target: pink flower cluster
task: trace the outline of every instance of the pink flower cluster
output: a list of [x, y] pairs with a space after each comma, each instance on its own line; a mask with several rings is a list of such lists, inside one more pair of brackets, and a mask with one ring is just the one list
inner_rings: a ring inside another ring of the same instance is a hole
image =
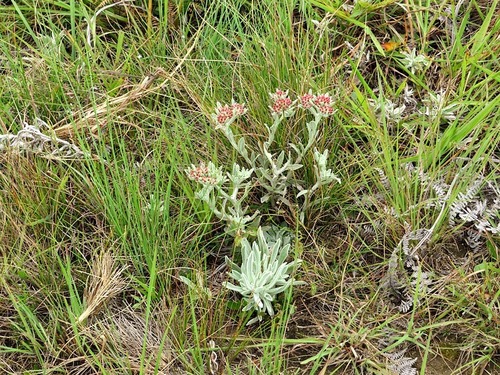
[[311, 108], [313, 104], [313, 100], [315, 99], [315, 96], [310, 93], [309, 93], [302, 95], [300, 98], [300, 104], [302, 108], [307, 109]]
[[324, 94], [321, 94], [316, 96], [313, 102], [319, 112], [324, 115], [329, 115], [333, 114], [334, 111], [333, 106], [334, 102], [332, 98], [330, 97], [328, 93]]
[[276, 88], [276, 92], [270, 95], [272, 101], [272, 105], [270, 106], [272, 114], [282, 114], [288, 111], [293, 110], [292, 105], [293, 107], [293, 102], [288, 96], [288, 91], [284, 91]]
[[[307, 93], [301, 96], [297, 100], [293, 100], [289, 97], [288, 92], [277, 88], [275, 92], [270, 94], [271, 100], [270, 110], [273, 116], [280, 116], [291, 117], [295, 112], [297, 101], [298, 101], [301, 108], [310, 110], [314, 113], [325, 117], [331, 115], [335, 112], [334, 107], [334, 99], [328, 93], [322, 94], [312, 94], [311, 90]], [[212, 117], [216, 124], [216, 129], [223, 129], [228, 127], [236, 118], [245, 114], [248, 111], [244, 104], [233, 101], [231, 105], [227, 104], [223, 105], [218, 103]]]
[[241, 116], [246, 113], [247, 110], [244, 104], [237, 103], [233, 101], [232, 105], [222, 105], [218, 102], [215, 112], [212, 116], [216, 123], [216, 127], [218, 128], [226, 126], [233, 120], [237, 117]]
[[300, 97], [300, 104], [302, 108], [307, 109], [313, 108], [323, 116], [329, 116], [335, 112], [333, 107], [334, 101], [332, 97], [328, 93], [322, 94], [313, 95], [310, 90], [310, 93], [305, 94]]
[[205, 165], [202, 161], [198, 167], [193, 165], [185, 171], [187, 172], [188, 178], [192, 180], [203, 184], [207, 184], [214, 185], [217, 183], [217, 179], [210, 173], [208, 166]]

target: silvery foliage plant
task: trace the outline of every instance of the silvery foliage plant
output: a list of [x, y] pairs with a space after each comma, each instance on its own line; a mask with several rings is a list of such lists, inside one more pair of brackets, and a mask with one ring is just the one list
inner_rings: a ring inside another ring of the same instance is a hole
[[231, 268], [229, 275], [236, 283], [225, 282], [226, 287], [241, 294], [245, 305], [242, 311], [256, 311], [257, 315], [246, 324], [249, 325], [261, 320], [266, 313], [270, 316], [274, 316], [273, 302], [277, 295], [287, 290], [290, 286], [302, 283], [290, 277], [290, 273], [300, 264], [301, 260], [296, 260], [289, 263], [285, 262], [290, 248], [290, 237], [284, 229], [269, 228], [264, 231], [260, 226], [257, 232], [257, 240], [251, 243], [245, 238], [241, 240], [241, 249], [242, 263], [240, 267], [226, 256], [226, 262]]
[[[382, 286], [388, 289], [399, 304], [398, 309], [404, 313], [410, 311], [413, 306], [414, 302], [420, 303], [419, 297], [426, 295], [432, 282], [430, 273], [422, 271], [421, 263], [419, 259], [418, 252], [419, 248], [426, 246], [431, 236], [432, 230], [424, 229], [411, 230], [408, 225], [407, 231], [397, 246], [392, 253], [388, 263], [388, 271], [383, 280]], [[402, 265], [400, 261], [400, 256], [401, 249], [404, 256], [404, 261]], [[404, 275], [409, 273], [411, 282]]]
[[449, 203], [449, 225], [453, 228], [459, 228], [459, 234], [469, 246], [471, 249], [476, 251], [483, 247], [486, 240], [492, 236], [498, 236], [500, 233], [500, 186], [498, 177], [486, 182], [484, 176], [478, 175], [465, 187], [465, 191], [458, 193], [454, 199], [450, 200], [452, 186], [447, 184], [442, 180], [437, 183], [433, 183], [432, 187], [438, 198], [436, 206], [441, 209]]
[[[340, 183], [340, 179], [327, 167], [328, 149], [321, 152], [314, 148], [315, 172], [316, 182], [309, 188], [304, 187], [305, 183], [294, 173], [303, 167], [302, 160], [318, 138], [320, 131], [319, 125], [322, 120], [334, 113], [333, 98], [326, 94], [314, 95], [310, 92], [293, 101], [286, 91], [278, 90], [271, 95], [271, 114], [274, 122], [271, 126], [265, 125], [267, 132], [267, 140], [259, 145], [257, 150], [251, 150], [243, 136], [237, 137], [231, 126], [233, 122], [247, 112], [245, 105], [233, 101], [229, 106], [218, 103], [215, 112], [212, 116], [216, 129], [222, 131], [232, 146], [247, 164], [248, 169], [235, 163], [230, 173], [223, 174], [222, 168], [216, 167], [213, 163], [193, 165], [185, 171], [189, 178], [202, 184], [202, 188], [195, 195], [207, 204], [213, 213], [228, 224], [228, 233], [239, 236], [244, 234], [247, 226], [256, 219], [259, 213], [247, 214], [248, 206], [243, 203], [252, 188], [257, 185], [264, 191], [260, 199], [262, 203], [269, 202], [273, 205], [279, 202], [285, 204], [294, 212], [299, 206], [299, 219], [303, 221], [307, 210], [317, 202], [312, 197], [318, 189], [333, 182]], [[306, 126], [308, 135], [306, 144], [289, 144], [289, 151], [272, 152], [276, 133], [283, 120], [294, 115], [298, 107], [307, 110], [315, 117]], [[298, 203], [300, 197], [302, 202]]]
[[423, 70], [430, 65], [431, 61], [425, 56], [421, 54], [417, 54], [416, 49], [414, 48], [409, 52], [402, 52], [403, 57], [401, 61], [404, 66], [414, 74], [418, 72]]
[[442, 119], [450, 121], [453, 121], [457, 118], [456, 111], [458, 107], [458, 103], [452, 103], [448, 104], [444, 92], [433, 93], [429, 92], [428, 98], [424, 100], [424, 108], [419, 112], [432, 120], [438, 120]]

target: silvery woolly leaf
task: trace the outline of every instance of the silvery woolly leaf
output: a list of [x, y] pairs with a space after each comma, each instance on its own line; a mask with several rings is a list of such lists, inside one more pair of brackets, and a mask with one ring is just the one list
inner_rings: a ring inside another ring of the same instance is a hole
[[237, 269], [239, 271], [240, 271], [240, 267], [229, 258], [230, 257], [225, 256], [225, 261], [227, 265], [232, 269], [230, 270]]
[[327, 161], [328, 157], [329, 150], [327, 149], [325, 149], [323, 153], [321, 153], [316, 149], [314, 149], [314, 158], [319, 167], [326, 166]]
[[283, 164], [285, 154], [282, 150], [278, 157], [276, 163], [276, 165], [278, 168], [282, 166]]
[[264, 233], [264, 232], [261, 227], [259, 227], [257, 233], [257, 243], [253, 243], [258, 245], [261, 250], [266, 249], [267, 251], [268, 246]]
[[251, 309], [255, 309], [254, 302], [255, 301], [252, 301], [248, 303], [242, 310], [244, 312], [251, 310]]
[[241, 293], [243, 292], [243, 288], [242, 290], [241, 286], [237, 286], [229, 282], [225, 282], [224, 285], [227, 288], [234, 291]]
[[258, 321], [262, 321], [262, 317], [263, 316], [259, 315], [258, 316], [251, 319], [246, 325], [247, 326], [251, 325], [257, 322]]
[[254, 170], [253, 169], [247, 169], [243, 167], [236, 163], [234, 163], [233, 166], [232, 172], [229, 174], [228, 172], [228, 176], [235, 184], [239, 185], [242, 182], [249, 178], [252, 174]]
[[308, 193], [310, 191], [306, 189], [305, 189], [301, 191], [297, 194], [296, 198], [298, 198]]
[[270, 256], [269, 262], [274, 265], [277, 261], [277, 257], [283, 252], [283, 250], [287, 251], [287, 244], [285, 247], [281, 248], [281, 239], [277, 239], [277, 240], [273, 245], [273, 246], [269, 248], [268, 253]]
[[240, 154], [246, 154], [245, 144], [245, 140], [243, 137], [239, 139], [238, 144], [238, 150]]
[[253, 294], [253, 298], [255, 303], [259, 308], [263, 308], [264, 306], [264, 304], [260, 297], [256, 294]]
[[210, 194], [213, 190], [213, 186], [211, 185], [204, 185], [200, 190], [195, 193], [196, 198], [197, 198], [203, 201], [208, 202], [210, 201]]
[[267, 194], [260, 198], [261, 203], [263, 203], [267, 202], [270, 198], [270, 194]]
[[254, 251], [252, 254], [255, 254], [253, 261], [253, 272], [254, 274], [261, 273], [262, 269], [262, 258], [259, 253], [254, 252], [256, 251], [254, 247]]
[[277, 260], [278, 263], [284, 263], [285, 259], [287, 258], [290, 247], [290, 244], [286, 244], [288, 245], [283, 246], [280, 252], [279, 253]]
[[293, 171], [299, 169], [304, 165], [301, 164], [292, 164], [288, 166], [288, 170]]
[[289, 143], [289, 145], [298, 155], [302, 155], [302, 152], [299, 147], [303, 147], [300, 143], [299, 146], [296, 145], [292, 143]]
[[266, 300], [262, 301], [264, 302], [265, 307], [267, 311], [270, 316], [274, 316], [274, 310], [270, 301]]
[[281, 272], [279, 270], [275, 272], [274, 275], [270, 275], [271, 277], [267, 282], [268, 290], [270, 291], [278, 282], [283, 280], [284, 282], [284, 276], [285, 274]]
[[305, 212], [303, 210], [301, 213], [300, 211], [299, 218], [300, 222], [303, 223], [304, 223], [305, 216]]
[[331, 169], [327, 169], [329, 170], [324, 170], [320, 171], [320, 177], [319, 175], [322, 184], [328, 184], [334, 181], [335, 181], [340, 184], [341, 184], [341, 181], [339, 177], [338, 177], [333, 173], [332, 173]]
[[251, 246], [249, 242], [246, 238], [243, 238], [241, 242], [241, 248], [242, 260], [242, 264], [244, 264], [248, 262], [248, 258], [250, 254], [251, 250]]
[[269, 289], [268, 292], [274, 294], [272, 295], [276, 295], [284, 291], [289, 287], [291, 283], [287, 282], [279, 286], [272, 288]]
[[318, 125], [318, 121], [314, 120], [307, 123], [306, 126], [308, 130], [309, 139], [314, 138], [315, 138], [317, 131]]
[[266, 158], [271, 164], [272, 165], [274, 165], [274, 162], [272, 157], [273, 155], [268, 151], [266, 147], [263, 147], [263, 153]]

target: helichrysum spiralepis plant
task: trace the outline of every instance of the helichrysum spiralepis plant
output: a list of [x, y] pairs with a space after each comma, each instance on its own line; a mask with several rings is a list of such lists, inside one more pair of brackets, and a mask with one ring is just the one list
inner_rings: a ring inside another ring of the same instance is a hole
[[290, 248], [290, 242], [286, 235], [280, 231], [275, 233], [264, 231], [260, 226], [257, 232], [257, 240], [251, 244], [246, 238], [242, 239], [241, 246], [242, 265], [238, 266], [226, 256], [226, 262], [231, 268], [229, 275], [236, 283], [226, 282], [225, 286], [229, 289], [238, 292], [243, 296], [243, 300], [246, 304], [242, 311], [257, 311], [257, 316], [249, 321], [247, 325], [260, 321], [265, 314], [274, 315], [273, 302], [278, 294], [283, 292], [291, 286], [301, 283], [290, 277], [292, 270], [302, 262], [298, 260], [289, 263], [285, 262]]
[[[233, 167], [232, 172], [227, 174], [227, 179], [223, 175], [222, 171], [209, 162], [208, 167], [203, 164], [198, 167], [192, 166], [187, 172], [190, 178], [203, 184], [202, 189], [197, 193], [198, 197], [206, 202], [215, 215], [227, 222], [231, 230], [244, 231], [245, 225], [254, 219], [256, 214], [246, 216], [247, 208], [242, 202], [248, 195], [252, 187], [259, 186], [261, 203], [269, 202], [272, 208], [278, 202], [290, 207], [291, 212], [298, 212], [300, 220], [304, 221], [305, 213], [316, 203], [312, 196], [321, 186], [329, 184], [334, 181], [340, 183], [340, 179], [327, 167], [328, 150], [320, 152], [314, 148], [315, 174], [315, 182], [309, 185], [297, 171], [303, 167], [302, 160], [312, 148], [320, 133], [320, 122], [335, 112], [333, 98], [327, 94], [318, 94], [314, 95], [310, 92], [292, 101], [287, 91], [277, 90], [271, 95], [270, 109], [273, 122], [271, 126], [266, 124], [267, 140], [260, 143], [255, 150], [250, 147], [243, 136], [236, 136], [231, 126], [236, 120], [247, 112], [245, 105], [233, 101], [231, 105], [218, 103], [215, 112], [212, 116], [216, 129], [222, 131], [231, 145], [243, 159], [248, 169], [241, 167], [236, 163]], [[274, 143], [277, 130], [284, 120], [294, 115], [298, 109], [308, 110], [314, 118], [306, 123], [307, 137], [304, 143], [294, 144], [289, 142], [287, 150], [279, 150]], [[196, 177], [196, 172], [199, 168], [205, 170], [212, 176], [206, 179]], [[227, 180], [231, 182], [229, 187], [224, 186]]]

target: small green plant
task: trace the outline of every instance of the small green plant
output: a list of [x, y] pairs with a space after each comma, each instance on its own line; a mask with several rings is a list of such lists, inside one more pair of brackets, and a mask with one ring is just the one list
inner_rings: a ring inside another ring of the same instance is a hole
[[276, 234], [266, 232], [259, 227], [257, 234], [257, 240], [251, 244], [245, 237], [241, 243], [242, 266], [238, 266], [226, 256], [226, 262], [231, 268], [230, 277], [236, 281], [238, 285], [228, 282], [224, 283], [226, 287], [241, 294], [246, 304], [242, 311], [257, 311], [257, 316], [246, 323], [249, 325], [261, 320], [265, 313], [274, 316], [274, 310], [272, 304], [278, 294], [283, 292], [291, 286], [302, 283], [290, 277], [291, 271], [300, 264], [301, 260], [296, 260], [289, 263], [285, 262], [290, 248], [289, 237], [280, 232]]

